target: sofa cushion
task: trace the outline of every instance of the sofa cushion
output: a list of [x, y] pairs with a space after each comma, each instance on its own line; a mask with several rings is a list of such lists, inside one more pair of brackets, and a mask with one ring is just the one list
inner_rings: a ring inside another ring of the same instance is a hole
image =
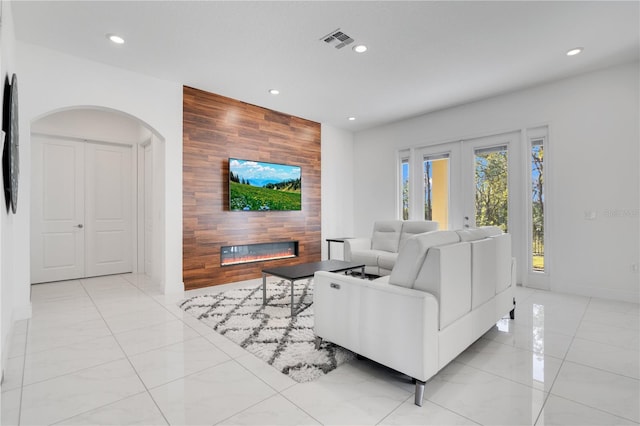
[[477, 229], [481, 230], [485, 235], [485, 237], [490, 237], [497, 236], [503, 234], [503, 233], [502, 229], [497, 226], [484, 226]]
[[512, 266], [511, 243], [511, 235], [507, 233], [490, 237], [495, 241], [496, 247], [496, 286], [495, 290], [497, 294], [503, 291], [512, 284]]
[[430, 221], [422, 220], [410, 221], [408, 220], [403, 222], [402, 227], [399, 246], [399, 250], [401, 250], [403, 246], [408, 239], [414, 235], [437, 230], [438, 228], [438, 222], [434, 221]]
[[376, 221], [374, 224], [374, 228], [372, 238], [372, 244], [371, 248], [375, 250], [380, 250], [397, 253], [398, 251], [402, 221], [398, 220], [389, 220], [387, 221]]
[[496, 242], [495, 238], [486, 238], [471, 242], [471, 276], [472, 298], [472, 310], [478, 307], [496, 295], [497, 271], [497, 261]]
[[486, 232], [479, 228], [472, 228], [470, 229], [460, 230], [454, 231], [460, 236], [460, 240], [468, 242], [473, 241], [479, 240], [487, 237]]
[[435, 296], [439, 304], [439, 329], [442, 330], [467, 313], [471, 310], [471, 251], [469, 242], [461, 242], [429, 248], [424, 263], [415, 281], [414, 289], [427, 292]]
[[382, 251], [376, 250], [361, 250], [356, 251], [351, 251], [351, 262], [361, 263], [367, 266], [376, 266], [377, 268], [378, 262], [378, 257], [382, 254], [387, 253]]
[[394, 267], [391, 273], [389, 283], [395, 285], [409, 288], [413, 288], [415, 280], [423, 264], [427, 252], [430, 247], [455, 243], [460, 241], [458, 234], [454, 231], [433, 231], [416, 235], [408, 239], [399, 253]]
[[394, 266], [398, 256], [398, 253], [381, 252], [378, 258], [378, 267], [386, 270], [391, 271]]

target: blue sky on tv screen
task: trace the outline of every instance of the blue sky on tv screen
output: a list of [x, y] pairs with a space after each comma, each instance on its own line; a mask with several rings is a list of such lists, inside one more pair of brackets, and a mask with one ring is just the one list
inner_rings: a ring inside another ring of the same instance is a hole
[[299, 166], [295, 166], [245, 160], [234, 159], [230, 159], [229, 167], [231, 171], [239, 177], [248, 180], [252, 186], [262, 186], [268, 183], [276, 183], [293, 179], [299, 179], [301, 176], [301, 170]]

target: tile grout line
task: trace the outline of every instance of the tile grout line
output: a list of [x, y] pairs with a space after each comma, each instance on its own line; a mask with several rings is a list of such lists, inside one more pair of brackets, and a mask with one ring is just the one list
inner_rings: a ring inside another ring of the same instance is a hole
[[[167, 425], [171, 425], [166, 416], [159, 406], [146, 385], [142, 379], [139, 374], [129, 357], [129, 356], [122, 346], [118, 339], [115, 336], [111, 328], [105, 319], [102, 313], [96, 304], [93, 298], [88, 292], [81, 280], [81, 284], [87, 293], [89, 297], [94, 304], [106, 326], [109, 330], [116, 343], [124, 355], [128, 363], [136, 375], [136, 376], [143, 387], [146, 393], [153, 402], [156, 407], [158, 411], [162, 416]], [[99, 408], [103, 408], [114, 403], [113, 401], [100, 407], [96, 407], [88, 411], [89, 412], [95, 410]], [[139, 394], [126, 396], [115, 402], [118, 402]], [[122, 280], [135, 288], [135, 286], [127, 280], [126, 281], [123, 277]], [[145, 296], [149, 297], [145, 292]]]

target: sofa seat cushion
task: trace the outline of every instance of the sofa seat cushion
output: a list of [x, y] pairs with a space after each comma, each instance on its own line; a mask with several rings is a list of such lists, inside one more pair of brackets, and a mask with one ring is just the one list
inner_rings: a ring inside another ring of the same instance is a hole
[[378, 258], [378, 264], [379, 268], [384, 269], [390, 271], [392, 270], [398, 257], [398, 253], [394, 253], [382, 252]]
[[361, 263], [367, 266], [378, 266], [378, 259], [381, 255], [390, 254], [384, 251], [378, 250], [359, 250], [357, 251], [351, 251], [351, 262]]

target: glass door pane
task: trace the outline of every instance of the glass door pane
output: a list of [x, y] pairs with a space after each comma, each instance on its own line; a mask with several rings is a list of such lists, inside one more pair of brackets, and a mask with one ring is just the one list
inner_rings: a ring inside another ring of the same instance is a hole
[[545, 268], [544, 263], [544, 198], [545, 193], [544, 188], [544, 139], [539, 139], [531, 141], [531, 211], [532, 215], [531, 219], [532, 227], [532, 270], [538, 272], [544, 272]]
[[449, 205], [449, 154], [444, 155], [425, 157], [423, 161], [423, 177], [424, 199], [424, 219], [436, 221], [439, 223], [439, 229], [448, 229]]
[[410, 199], [409, 186], [410, 188], [409, 181], [410, 176], [409, 173], [409, 158], [401, 158], [400, 171], [401, 174], [400, 179], [400, 191], [401, 197], [400, 204], [401, 210], [400, 215], [403, 220], [409, 220], [409, 205]]
[[474, 149], [475, 187], [474, 200], [475, 214], [474, 221], [476, 227], [491, 225], [499, 226], [504, 232], [508, 232], [508, 201], [509, 197], [508, 184], [508, 151], [506, 145], [478, 149]]

